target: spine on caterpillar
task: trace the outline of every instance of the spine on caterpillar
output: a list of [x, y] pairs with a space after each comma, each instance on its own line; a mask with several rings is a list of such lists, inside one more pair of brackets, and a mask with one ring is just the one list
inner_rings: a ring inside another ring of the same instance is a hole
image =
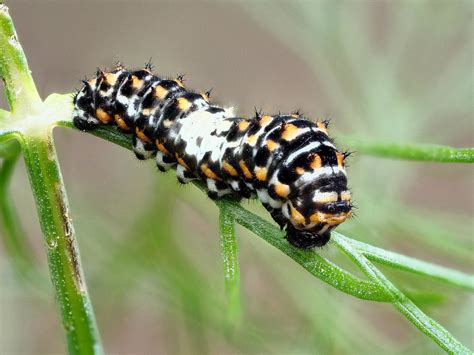
[[209, 103], [209, 93], [196, 93], [185, 88], [180, 77], [175, 79], [161, 78], [153, 74], [150, 66], [134, 71], [128, 71], [121, 65], [117, 65], [112, 71], [98, 71], [96, 78], [86, 81], [74, 98], [73, 122], [78, 129], [89, 130], [101, 124], [115, 124], [120, 130], [133, 135], [133, 149], [138, 159], [155, 158], [158, 167], [162, 172], [174, 168], [179, 181], [184, 184], [198, 178], [206, 183], [209, 197], [213, 199], [230, 194], [244, 198], [257, 197], [282, 229], [286, 229], [286, 238], [292, 244], [302, 249], [325, 245], [329, 240], [331, 230], [352, 215], [351, 195], [348, 189], [344, 160], [348, 154], [338, 151], [329, 137], [325, 121], [312, 122], [297, 114], [264, 115], [257, 113], [253, 118], [235, 117], [231, 111]]

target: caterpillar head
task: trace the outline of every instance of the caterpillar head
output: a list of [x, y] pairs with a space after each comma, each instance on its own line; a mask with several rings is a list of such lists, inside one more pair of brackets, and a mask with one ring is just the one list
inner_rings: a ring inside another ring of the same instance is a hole
[[331, 230], [351, 216], [352, 212], [351, 195], [347, 187], [347, 180], [343, 162], [345, 155], [332, 148], [314, 154], [320, 162], [313, 169], [302, 174], [295, 185], [296, 191], [291, 198], [282, 207], [282, 211], [289, 221], [287, 228], [287, 238], [290, 243], [301, 248], [309, 248], [323, 246], [329, 241]]

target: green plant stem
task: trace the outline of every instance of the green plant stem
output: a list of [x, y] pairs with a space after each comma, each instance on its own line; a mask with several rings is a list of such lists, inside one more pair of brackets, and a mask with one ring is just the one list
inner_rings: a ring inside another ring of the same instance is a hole
[[235, 221], [233, 215], [229, 213], [225, 204], [220, 203], [218, 204], [220, 211], [219, 221], [221, 240], [221, 246], [224, 269], [225, 288], [228, 307], [228, 317], [231, 325], [236, 325], [240, 322], [241, 318], [240, 282], [240, 271], [238, 257], [237, 241], [235, 235]]
[[360, 139], [349, 137], [340, 137], [341, 141], [344, 141], [344, 144], [350, 147], [358, 153], [363, 154], [382, 157], [407, 160], [426, 161], [449, 163], [474, 163], [474, 148], [455, 148], [439, 145], [417, 144], [399, 144], [382, 141], [372, 141], [365, 139]]
[[41, 107], [42, 103], [30, 72], [25, 55], [17, 36], [13, 23], [6, 5], [0, 4], [0, 77], [2, 77], [5, 83], [6, 96], [12, 112], [20, 115], [30, 114], [33, 109]]
[[333, 234], [349, 243], [359, 251], [363, 253], [369, 260], [374, 261], [387, 266], [421, 275], [442, 281], [452, 285], [457, 286], [471, 290], [474, 290], [474, 276], [455, 270], [447, 268], [413, 258], [402, 255], [363, 243], [346, 237], [334, 231]]
[[448, 352], [457, 354], [461, 353], [466, 354], [471, 352], [454, 338], [448, 331], [435, 321], [426, 315], [410, 300], [400, 291], [361, 253], [348, 242], [345, 238], [341, 238], [340, 235], [335, 233], [332, 238], [332, 244], [334, 244], [340, 249], [374, 282], [381, 286], [385, 291], [391, 295], [393, 300], [391, 303], [412, 323], [420, 330], [435, 341], [441, 347]]
[[58, 302], [64, 328], [66, 332], [69, 354], [101, 354], [102, 350], [98, 333], [80, 262], [80, 258], [63, 183], [52, 138], [50, 134], [39, 137], [24, 137], [23, 148], [25, 163], [39, 215], [41, 227], [45, 237], [50, 273]]

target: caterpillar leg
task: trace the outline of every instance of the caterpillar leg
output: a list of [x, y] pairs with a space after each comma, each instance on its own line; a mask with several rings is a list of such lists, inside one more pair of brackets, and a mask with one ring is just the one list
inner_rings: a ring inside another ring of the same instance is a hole
[[165, 172], [169, 170], [174, 166], [176, 165], [176, 162], [171, 156], [167, 155], [160, 151], [159, 150], [156, 154], [156, 162], [157, 166], [160, 171]]
[[271, 206], [267, 203], [263, 203], [263, 205], [280, 227], [280, 229], [282, 229], [287, 225], [288, 221], [287, 217], [284, 216], [281, 210], [282, 209], [276, 209]]
[[178, 164], [176, 168], [176, 173], [178, 181], [182, 184], [186, 184], [197, 178], [191, 173], [183, 166]]
[[135, 136], [133, 136], [133, 150], [136, 156], [139, 160], [144, 160], [153, 157], [156, 152], [151, 145], [145, 143], [141, 140], [139, 139]]
[[206, 181], [207, 186], [208, 190], [208, 197], [212, 199], [216, 199], [220, 197], [234, 193], [234, 191], [225, 183], [208, 178]]

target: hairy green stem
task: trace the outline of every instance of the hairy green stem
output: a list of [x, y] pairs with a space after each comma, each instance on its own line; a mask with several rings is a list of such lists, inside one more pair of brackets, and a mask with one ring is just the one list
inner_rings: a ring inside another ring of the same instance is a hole
[[365, 139], [360, 139], [348, 137], [341, 137], [345, 144], [358, 153], [363, 154], [389, 158], [408, 160], [427, 161], [449, 163], [474, 163], [474, 148], [454, 148], [440, 145], [418, 144], [400, 144], [381, 141], [373, 141]]
[[240, 281], [240, 271], [238, 257], [238, 252], [237, 243], [235, 235], [235, 220], [232, 214], [227, 209], [226, 204], [219, 203], [220, 214], [219, 219], [221, 242], [221, 246], [224, 269], [225, 288], [228, 306], [228, 317], [231, 325], [235, 325], [239, 323], [241, 318]]
[[37, 208], [41, 226], [45, 238], [49, 268], [67, 338], [68, 347], [70, 354], [101, 354], [102, 350], [91, 304], [86, 287], [80, 262], [80, 258], [62, 178], [53, 142], [52, 136], [49, 134], [41, 137], [25, 137], [23, 141], [23, 149], [25, 162]]

